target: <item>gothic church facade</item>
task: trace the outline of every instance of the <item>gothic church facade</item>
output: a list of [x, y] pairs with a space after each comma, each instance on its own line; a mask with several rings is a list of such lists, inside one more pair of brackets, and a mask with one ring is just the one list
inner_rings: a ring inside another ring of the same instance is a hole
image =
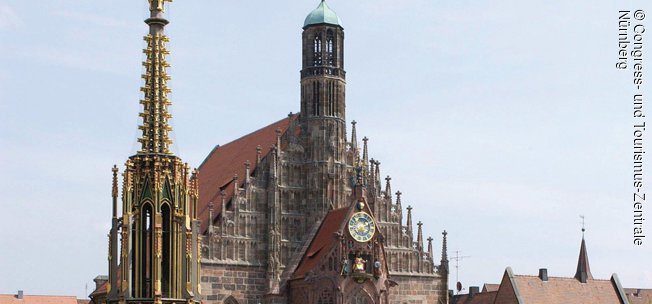
[[[359, 145], [355, 121], [351, 125], [351, 136], [347, 138], [344, 56], [344, 30], [340, 19], [323, 0], [305, 19], [302, 37], [301, 103], [300, 111], [225, 145], [216, 147], [199, 168], [199, 215], [205, 235], [202, 248], [202, 293], [207, 303], [405, 303], [447, 303], [448, 260], [446, 256], [445, 233], [441, 256], [434, 256], [432, 238], [423, 239], [422, 223], [412, 224], [411, 207], [403, 208], [400, 191], [392, 192], [391, 177], [381, 175], [380, 162], [369, 158], [367, 137]], [[377, 231], [373, 240], [363, 242], [352, 239], [346, 227], [359, 202], [365, 207], [357, 211], [369, 212]], [[352, 271], [357, 254], [366, 256], [365, 272], [373, 275], [367, 280], [356, 280]]]
[[162, 31], [167, 22], [162, 16], [164, 0], [149, 0], [152, 17], [146, 21], [150, 26], [148, 41], [143, 107], [142, 150], [128, 160], [124, 177], [122, 217], [117, 217], [117, 178], [114, 173], [114, 223], [110, 234], [109, 281], [99, 285], [91, 296], [94, 303], [164, 303], [257, 304], [262, 303], [295, 304], [448, 303], [448, 263], [445, 231], [442, 236], [441, 255], [434, 256], [433, 238], [424, 239], [421, 223], [413, 224], [411, 207], [404, 208], [400, 191], [393, 192], [390, 177], [383, 177], [379, 161], [369, 157], [367, 137], [358, 142], [356, 123], [352, 121], [349, 138], [346, 120], [346, 73], [344, 69], [344, 29], [340, 19], [323, 0], [306, 18], [303, 27], [300, 113], [292, 114], [227, 144], [214, 148], [194, 174], [168, 151], [168, 112], [165, 37]]

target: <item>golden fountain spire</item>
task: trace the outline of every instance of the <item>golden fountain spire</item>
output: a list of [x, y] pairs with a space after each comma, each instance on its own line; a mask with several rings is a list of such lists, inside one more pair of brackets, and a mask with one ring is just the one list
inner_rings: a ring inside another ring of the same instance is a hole
[[172, 130], [169, 124], [170, 115], [167, 108], [171, 103], [167, 96], [171, 92], [166, 83], [171, 79], [166, 70], [170, 66], [165, 58], [169, 54], [165, 44], [170, 41], [164, 33], [164, 26], [169, 23], [163, 16], [165, 2], [171, 2], [171, 0], [149, 0], [151, 16], [145, 21], [150, 27], [149, 34], [143, 38], [147, 43], [144, 53], [146, 54], [146, 59], [143, 63], [146, 72], [142, 76], [144, 84], [141, 90], [144, 94], [144, 98], [140, 102], [143, 106], [143, 111], [139, 114], [143, 121], [139, 128], [143, 133], [139, 140], [141, 147], [138, 154], [171, 154], [169, 148], [172, 142], [168, 134]]

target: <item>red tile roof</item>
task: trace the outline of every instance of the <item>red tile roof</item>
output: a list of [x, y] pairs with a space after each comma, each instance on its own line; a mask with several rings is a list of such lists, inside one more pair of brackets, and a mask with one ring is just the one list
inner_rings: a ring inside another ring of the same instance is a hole
[[615, 285], [609, 280], [587, 280], [587, 283], [582, 283], [574, 278], [549, 277], [548, 281], [543, 281], [537, 276], [514, 275], [514, 281], [519, 293], [524, 302], [528, 304], [566, 304], [570, 303], [577, 304], [615, 304], [622, 303], [620, 299]]
[[[497, 291], [492, 291], [488, 292], [482, 292], [475, 294], [472, 298], [468, 294], [455, 296], [452, 303], [457, 304], [493, 304], [497, 295]], [[498, 284], [493, 284], [496, 285]]]
[[18, 299], [16, 295], [12, 294], [10, 295], [4, 294], [0, 294], [0, 303], [3, 304], [77, 304], [77, 298], [74, 296], [57, 296], [35, 295], [24, 295], [22, 299]]
[[482, 292], [486, 292], [497, 291], [499, 289], [500, 285], [501, 284], [493, 284], [485, 283], [483, 287]]
[[630, 303], [631, 304], [652, 304], [652, 289], [646, 289], [628, 288], [624, 288], [624, 290], [628, 299]]
[[261, 146], [263, 155], [260, 157], [265, 157], [269, 152], [270, 146], [276, 143], [276, 130], [279, 129], [284, 133], [289, 126], [290, 122], [298, 117], [298, 115], [292, 115], [269, 125], [233, 141], [224, 145], [214, 148], [198, 169], [199, 189], [198, 216], [202, 223], [201, 230], [203, 232], [207, 230], [208, 224], [208, 208], [209, 202], [213, 202], [214, 206], [214, 217], [211, 221], [221, 212], [221, 198], [220, 194], [221, 190], [225, 191], [225, 202], [229, 202], [233, 195], [234, 190], [233, 177], [237, 174], [239, 178], [238, 183], [243, 183], [245, 172], [245, 167], [244, 163], [247, 161], [251, 162], [250, 171], [252, 174], [256, 168], [256, 147]]
[[337, 243], [334, 238], [334, 233], [340, 230], [345, 223], [347, 214], [349, 213], [350, 207], [346, 207], [338, 209], [331, 210], [324, 219], [318, 231], [301, 261], [294, 273], [292, 279], [298, 279], [302, 278], [311, 270], [318, 265], [319, 261], [321, 261], [323, 256], [327, 254], [333, 246]]

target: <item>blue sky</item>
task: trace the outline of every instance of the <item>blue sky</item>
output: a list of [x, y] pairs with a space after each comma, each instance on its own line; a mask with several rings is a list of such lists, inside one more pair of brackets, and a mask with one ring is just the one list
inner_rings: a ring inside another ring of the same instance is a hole
[[[381, 173], [392, 175], [392, 189], [403, 191], [404, 204], [415, 207], [415, 221], [425, 221], [424, 234], [433, 236], [439, 249], [442, 229], [449, 231], [449, 256], [457, 250], [470, 257], [460, 263], [459, 276], [464, 286], [498, 283], [506, 266], [511, 266], [516, 274], [537, 274], [538, 268], [547, 267], [551, 276], [573, 276], [581, 239], [579, 214], [586, 214], [588, 251], [593, 276], [606, 280], [615, 272], [624, 286], [652, 288], [652, 243], [636, 249], [632, 244], [632, 71], [616, 71], [618, 9], [641, 9], [652, 12], [652, 5], [639, 0], [620, 4], [609, 1], [445, 1], [328, 0], [345, 26], [345, 68], [347, 72], [347, 120], [358, 120], [358, 137], [369, 136], [370, 156], [381, 161]], [[106, 273], [107, 236], [110, 219], [111, 165], [123, 163], [137, 148], [139, 101], [147, 4], [145, 0], [90, 1], [86, 0], [33, 1], [0, 0], [0, 193], [0, 293], [57, 294], [84, 296], [86, 283], [92, 291], [92, 277]], [[301, 61], [301, 25], [318, 1], [176, 1], [168, 7], [173, 122], [176, 153], [196, 167], [216, 144], [223, 144], [299, 110], [299, 73]]]

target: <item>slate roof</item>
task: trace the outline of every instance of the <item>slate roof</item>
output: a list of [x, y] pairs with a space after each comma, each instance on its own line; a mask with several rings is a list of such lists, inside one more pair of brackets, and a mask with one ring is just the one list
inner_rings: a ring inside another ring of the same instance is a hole
[[256, 170], [256, 147], [261, 145], [262, 151], [261, 159], [265, 157], [269, 152], [272, 145], [276, 143], [276, 130], [280, 129], [284, 134], [291, 122], [299, 116], [295, 114], [264, 127], [224, 145], [215, 147], [198, 168], [199, 188], [198, 217], [201, 221], [201, 232], [206, 232], [209, 222], [207, 218], [209, 214], [208, 209], [209, 201], [214, 203], [214, 212], [212, 221], [221, 213], [221, 203], [222, 199], [220, 195], [221, 190], [225, 191], [225, 202], [229, 202], [233, 195], [234, 189], [233, 178], [237, 173], [239, 185], [244, 181], [246, 160], [250, 162], [250, 174]]

